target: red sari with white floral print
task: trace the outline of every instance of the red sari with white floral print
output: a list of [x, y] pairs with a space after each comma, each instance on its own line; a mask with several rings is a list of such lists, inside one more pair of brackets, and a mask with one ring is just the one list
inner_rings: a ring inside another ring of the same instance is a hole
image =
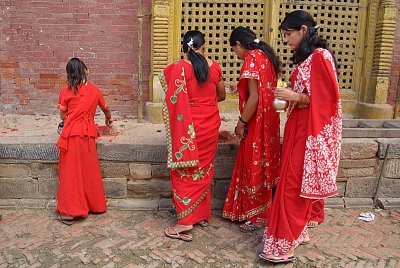
[[341, 106], [336, 71], [332, 55], [327, 49], [318, 48], [303, 62], [297, 66], [291, 76], [292, 89], [299, 93], [307, 93], [310, 99], [310, 106], [299, 109], [294, 101], [289, 104], [287, 120], [285, 127], [282, 153], [280, 179], [273, 202], [271, 216], [264, 235], [264, 255], [284, 255], [298, 246], [307, 235], [307, 225], [312, 208], [312, 203], [318, 199], [326, 198], [337, 194], [336, 179], [340, 154], [342, 126]]
[[172, 198], [176, 211], [179, 225], [191, 225], [203, 220], [211, 219], [211, 184], [214, 174], [214, 158], [217, 150], [218, 140], [218, 132], [221, 122], [216, 96], [217, 83], [222, 76], [222, 70], [215, 60], [209, 68], [209, 79], [200, 85], [196, 79], [192, 65], [183, 59], [166, 67], [159, 77], [166, 94], [163, 111], [163, 115], [167, 136], [167, 166], [170, 170], [170, 176], [172, 188]]
[[239, 107], [240, 113], [242, 113], [249, 94], [248, 79], [255, 79], [258, 83], [258, 103], [257, 110], [248, 123], [248, 133], [247, 137], [241, 140], [230, 185], [223, 210], [223, 217], [240, 221], [247, 220], [256, 224], [265, 225], [269, 217], [270, 206], [272, 199], [272, 189], [277, 183], [279, 176], [280, 142], [280, 122], [279, 115], [272, 105], [274, 98], [273, 90], [277, 84], [277, 76], [273, 66], [266, 55], [260, 49], [247, 51], [241, 71], [238, 85], [239, 99]]

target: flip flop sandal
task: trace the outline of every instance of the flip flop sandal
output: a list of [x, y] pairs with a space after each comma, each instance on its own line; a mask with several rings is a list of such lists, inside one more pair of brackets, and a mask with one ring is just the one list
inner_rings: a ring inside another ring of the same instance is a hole
[[[164, 231], [165, 235], [170, 238], [175, 239], [184, 240], [182, 241], [189, 242], [193, 240], [192, 236], [184, 234], [178, 232], [172, 227], [167, 227]], [[167, 231], [170, 229], [172, 229], [175, 233], [176, 234], [172, 234]], [[184, 230], [183, 232], [185, 232]]]
[[57, 213], [56, 220], [68, 226], [70, 226], [74, 224], [74, 220], [73, 219], [67, 220], [68, 219], [63, 219], [61, 214], [59, 213]]
[[[309, 221], [307, 224], [307, 228], [313, 228], [317, 227], [320, 223], [315, 221]], [[310, 222], [313, 222], [311, 225]]]
[[265, 255], [261, 254], [259, 254], [259, 257], [269, 262], [274, 263], [285, 263], [292, 262], [297, 259], [296, 258], [295, 256], [287, 256], [285, 255], [279, 257], [281, 258], [277, 259], [267, 258]]
[[257, 231], [255, 230], [259, 229], [259, 227], [251, 222], [249, 221], [247, 221], [243, 224], [239, 225], [239, 230], [242, 232], [247, 233]]
[[209, 224], [207, 220], [203, 220], [205, 221], [201, 221], [196, 224], [200, 225], [202, 227], [207, 227]]

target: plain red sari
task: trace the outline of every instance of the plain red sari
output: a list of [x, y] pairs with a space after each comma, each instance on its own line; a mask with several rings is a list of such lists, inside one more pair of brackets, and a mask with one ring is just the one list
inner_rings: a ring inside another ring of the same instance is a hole
[[192, 65], [183, 60], [167, 66], [159, 77], [166, 94], [163, 112], [163, 116], [167, 135], [167, 166], [170, 170], [170, 175], [173, 197], [173, 204], [176, 210], [179, 225], [191, 225], [203, 220], [211, 219], [211, 184], [214, 174], [214, 158], [217, 150], [218, 140], [218, 131], [221, 123], [216, 96], [216, 89], [218, 82], [222, 75], [221, 69], [217, 62], [213, 62], [209, 69], [209, 79], [199, 86], [195, 76]]
[[289, 104], [287, 121], [285, 127], [282, 154], [280, 178], [274, 198], [270, 220], [264, 235], [264, 255], [284, 255], [298, 246], [308, 234], [307, 225], [312, 209], [312, 203], [318, 199], [326, 198], [337, 194], [336, 179], [340, 155], [342, 123], [340, 99], [335, 67], [332, 55], [326, 49], [318, 48], [303, 62], [297, 66], [291, 76], [291, 83], [295, 92], [302, 93], [307, 93], [310, 99], [310, 106], [300, 109], [294, 101]]
[[100, 90], [89, 82], [86, 85], [82, 84], [79, 85], [77, 94], [74, 94], [74, 88], [68, 89], [67, 85], [61, 90], [59, 98], [59, 109], [65, 113], [65, 124], [57, 144], [60, 150], [59, 163], [59, 179], [56, 210], [63, 215], [69, 215], [75, 217], [88, 215], [89, 211], [99, 213], [106, 211], [106, 200], [103, 187], [95, 140], [98, 136], [97, 128], [94, 122], [94, 117], [97, 105], [104, 107], [108, 107]]
[[265, 225], [269, 217], [270, 207], [272, 196], [272, 189], [276, 184], [279, 178], [280, 142], [280, 122], [279, 115], [272, 105], [274, 98], [273, 90], [277, 84], [277, 76], [273, 66], [266, 55], [260, 49], [247, 51], [241, 71], [238, 85], [239, 99], [239, 107], [240, 113], [242, 113], [249, 94], [247, 79], [253, 79], [257, 80], [258, 86], [258, 101], [257, 110], [248, 123], [248, 133], [247, 137], [241, 140], [230, 185], [223, 210], [223, 217], [238, 221], [248, 220], [255, 224]]

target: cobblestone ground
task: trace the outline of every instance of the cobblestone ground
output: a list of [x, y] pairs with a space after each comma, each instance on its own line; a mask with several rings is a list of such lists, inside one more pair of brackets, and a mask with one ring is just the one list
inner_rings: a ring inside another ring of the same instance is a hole
[[[55, 220], [51, 209], [47, 210], [19, 209], [21, 210], [2, 210], [3, 219], [0, 223], [0, 267], [177, 267], [262, 267], [271, 265], [256, 257], [261, 249], [262, 229], [249, 235], [239, 232], [237, 224], [222, 219], [216, 211], [209, 226], [204, 228], [196, 226], [192, 232], [194, 239], [191, 243], [166, 238], [163, 234], [163, 229], [176, 221], [170, 211], [119, 211], [113, 210], [101, 215], [91, 215], [69, 227]], [[323, 224], [311, 230], [311, 244], [297, 248], [297, 261], [284, 267], [400, 267], [400, 210], [390, 210], [372, 211], [376, 216], [375, 221], [367, 223], [356, 218], [362, 212], [368, 212], [372, 210], [360, 209], [328, 209], [326, 220]]]

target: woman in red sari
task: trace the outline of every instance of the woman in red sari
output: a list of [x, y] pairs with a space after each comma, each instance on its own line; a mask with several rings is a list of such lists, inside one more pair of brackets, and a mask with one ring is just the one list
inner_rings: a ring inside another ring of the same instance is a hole
[[256, 38], [256, 34], [247, 28], [239, 27], [232, 31], [230, 38], [230, 45], [239, 58], [244, 61], [241, 69], [238, 86], [240, 116], [236, 126], [235, 133], [241, 140], [230, 185], [223, 210], [223, 217], [233, 220], [246, 221], [238, 227], [243, 232], [250, 232], [255, 230], [261, 225], [265, 226], [269, 217], [270, 207], [272, 196], [272, 189], [277, 183], [279, 176], [280, 142], [280, 122], [279, 115], [272, 105], [274, 98], [273, 90], [277, 84], [277, 75], [280, 69], [280, 61], [270, 46]]
[[217, 150], [218, 138], [218, 131], [221, 123], [217, 101], [225, 100], [225, 90], [222, 75], [222, 70], [217, 62], [203, 56], [205, 49], [205, 42], [204, 35], [198, 31], [188, 31], [183, 38], [183, 50], [185, 54], [185, 58], [166, 67], [159, 77], [166, 94], [163, 112], [167, 138], [167, 166], [170, 170], [173, 199], [173, 204], [176, 209], [178, 223], [165, 229], [164, 234], [170, 238], [191, 241], [193, 236], [184, 233], [191, 230], [194, 224], [200, 224], [204, 228], [211, 217], [211, 196], [210, 187], [214, 173], [214, 157]]
[[95, 86], [87, 81], [87, 68], [83, 62], [77, 58], [72, 58], [68, 63], [66, 67], [68, 84], [60, 91], [58, 110], [60, 110], [60, 117], [64, 122], [64, 126], [60, 135], [57, 145], [60, 151], [59, 162], [59, 178], [56, 209], [59, 213], [58, 218], [63, 224], [72, 225], [74, 217], [86, 217], [89, 212], [101, 213], [106, 211], [106, 200], [103, 187], [95, 141], [98, 136], [97, 128], [94, 121], [94, 117], [98, 104], [106, 116], [105, 121], [106, 125], [111, 125], [112, 121], [110, 111], [100, 90]]
[[282, 152], [280, 178], [274, 198], [270, 220], [264, 234], [264, 248], [259, 257], [275, 263], [293, 261], [295, 248], [301, 244], [308, 243], [310, 239], [308, 235], [307, 226], [313, 203], [317, 200], [329, 197], [337, 194], [336, 178], [340, 154], [342, 126], [341, 107], [335, 63], [333, 56], [328, 48], [327, 42], [318, 35], [318, 26], [308, 12], [299, 10], [287, 14], [280, 27], [287, 43], [294, 51], [292, 60], [297, 65], [290, 78], [292, 88], [275, 89], [275, 98], [289, 101], [287, 120], [285, 127]]

